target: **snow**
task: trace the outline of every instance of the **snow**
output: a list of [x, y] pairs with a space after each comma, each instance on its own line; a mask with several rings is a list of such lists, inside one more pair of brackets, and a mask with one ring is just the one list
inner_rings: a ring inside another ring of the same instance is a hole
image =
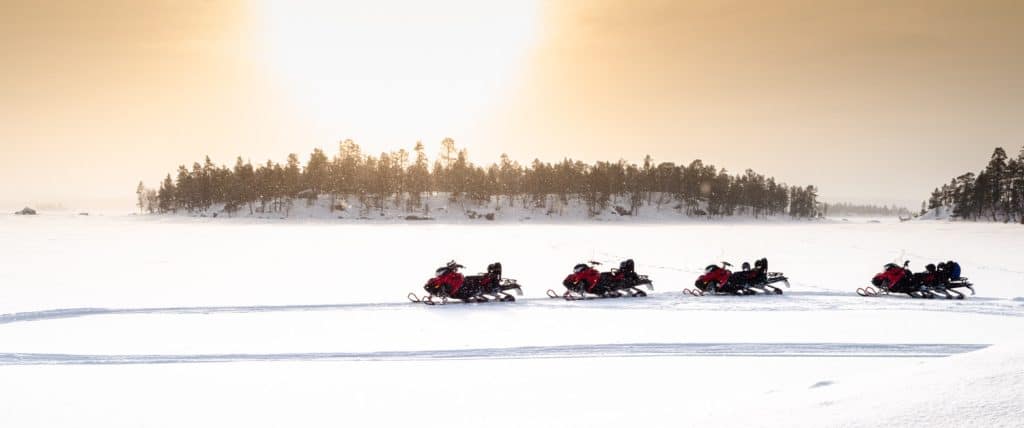
[[[480, 224], [386, 223], [139, 216], [52, 215], [0, 217], [0, 380], [0, 426], [337, 426], [341, 425], [530, 426], [1019, 426], [1024, 419], [1024, 271], [1024, 229], [1018, 225], [934, 222], [789, 222], [767, 221], [625, 224], [566, 222], [554, 224], [484, 223]], [[417, 290], [438, 265], [454, 258], [474, 272], [500, 259], [507, 275], [523, 283], [525, 296], [515, 303], [426, 306], [406, 302], [405, 293]], [[979, 293], [961, 301], [862, 298], [853, 294], [885, 263], [908, 258], [913, 268], [950, 258], [958, 260]], [[655, 281], [655, 291], [647, 298], [568, 302], [546, 298], [576, 262], [591, 259], [614, 263], [628, 255]], [[735, 263], [768, 256], [770, 270], [786, 272], [793, 286], [783, 296], [682, 296], [706, 264], [727, 260]]]
[[953, 207], [940, 206], [928, 210], [921, 215], [916, 217], [915, 220], [921, 221], [934, 220], [952, 220]]
[[[294, 198], [289, 205], [281, 205], [281, 209], [273, 210], [270, 204], [261, 212], [259, 203], [251, 207], [245, 206], [234, 212], [224, 211], [224, 204], [214, 204], [207, 209], [194, 211], [180, 210], [175, 213], [166, 213], [161, 216], [279, 220], [314, 220], [347, 223], [418, 223], [427, 222], [449, 224], [497, 223], [572, 224], [583, 222], [644, 223], [705, 223], [719, 219], [697, 214], [707, 209], [707, 202], [701, 201], [694, 206], [694, 214], [688, 215], [684, 206], [671, 195], [655, 192], [640, 202], [635, 213], [630, 211], [629, 196], [613, 195], [607, 205], [597, 213], [591, 213], [586, 203], [577, 196], [570, 196], [564, 203], [558, 195], [548, 195], [538, 202], [527, 196], [517, 196], [511, 200], [506, 196], [491, 197], [487, 202], [480, 202], [464, 197], [452, 199], [448, 193], [437, 192], [423, 195], [421, 204], [409, 210], [405, 199], [387, 198], [382, 209], [360, 201], [359, 197], [347, 197], [322, 195], [312, 199]], [[744, 208], [738, 208], [735, 216], [729, 216], [729, 222], [784, 222], [794, 220], [786, 214], [755, 218]]]

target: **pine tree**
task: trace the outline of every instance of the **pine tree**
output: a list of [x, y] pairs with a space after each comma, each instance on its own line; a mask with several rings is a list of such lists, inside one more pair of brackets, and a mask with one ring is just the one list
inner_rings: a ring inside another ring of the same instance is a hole
[[417, 142], [414, 148], [415, 158], [413, 165], [409, 168], [408, 175], [409, 179], [410, 207], [420, 207], [422, 204], [422, 194], [431, 188], [432, 183], [430, 181], [429, 162], [425, 153], [423, 143]]
[[171, 211], [176, 211], [176, 189], [171, 177], [168, 173], [161, 185], [157, 195], [158, 201], [158, 211], [161, 213], [165, 213]]
[[943, 196], [942, 192], [939, 188], [935, 188], [932, 193], [928, 201], [927, 206], [927, 210], [937, 209], [943, 205], [942, 200]]
[[144, 193], [145, 202], [146, 208], [146, 212], [151, 214], [157, 211], [159, 203], [158, 194], [156, 190], [150, 189], [146, 189]]
[[177, 206], [185, 208], [190, 212], [192, 212], [195, 206], [194, 198], [195, 194], [194, 186], [192, 182], [192, 178], [188, 170], [184, 165], [180, 165], [178, 169], [176, 186]]
[[250, 214], [254, 214], [253, 204], [257, 199], [257, 195], [255, 175], [252, 165], [248, 162], [243, 162], [242, 157], [237, 157], [231, 180], [228, 181], [232, 183], [232, 197], [229, 199], [234, 210], [244, 206], [248, 206]]
[[1009, 185], [1006, 172], [1007, 168], [1007, 154], [1003, 148], [997, 147], [993, 152], [985, 171], [988, 181], [986, 197], [993, 221], [998, 220], [999, 213], [1004, 212], [1007, 207], [1004, 195], [1008, 196], [1008, 191]]
[[140, 211], [140, 214], [143, 214], [143, 210], [146, 202], [145, 197], [145, 186], [141, 180], [138, 184], [136, 191], [137, 197], [137, 205]]
[[974, 204], [974, 199], [975, 175], [969, 172], [960, 176], [955, 179], [955, 189], [953, 194], [954, 206], [953, 215], [958, 218], [967, 219], [972, 219], [977, 217], [977, 213]]
[[299, 161], [297, 155], [293, 153], [288, 155], [287, 161], [283, 171], [284, 173], [283, 181], [284, 191], [284, 196], [290, 197], [294, 197], [302, 190], [302, 179]]
[[1022, 147], [1016, 159], [1013, 159], [1008, 165], [1008, 173], [1010, 176], [1008, 206], [1008, 210], [1024, 225], [1024, 147]]
[[328, 182], [328, 159], [322, 149], [317, 148], [311, 153], [302, 175], [304, 186], [304, 190], [310, 190], [316, 194], [325, 194], [329, 187]]
[[500, 157], [500, 166], [498, 167], [497, 178], [499, 189], [499, 193], [503, 194], [507, 199], [509, 207], [513, 206], [515, 195], [521, 193], [520, 184], [521, 168], [518, 163], [511, 161], [507, 154], [502, 153]]

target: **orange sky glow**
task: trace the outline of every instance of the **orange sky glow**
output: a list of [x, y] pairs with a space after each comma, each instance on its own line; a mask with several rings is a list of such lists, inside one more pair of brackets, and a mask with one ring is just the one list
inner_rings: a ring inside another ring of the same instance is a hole
[[658, 161], [684, 162], [698, 158], [737, 173], [748, 167], [792, 184], [818, 184], [824, 200], [904, 204], [912, 207], [955, 174], [980, 168], [997, 144], [1016, 154], [1024, 142], [1024, 3], [1009, 1], [714, 1], [540, 0], [334, 1], [112, 0], [47, 2], [0, 0], [0, 207], [58, 203], [70, 208], [113, 205], [130, 209], [138, 180], [154, 185], [165, 174], [208, 155], [217, 163], [232, 164], [237, 155], [255, 162], [281, 161], [292, 151], [304, 159], [315, 146], [335, 153], [339, 141], [351, 137], [369, 153], [408, 149], [421, 139], [432, 156], [445, 136], [468, 149], [474, 162], [490, 163], [503, 152], [520, 161], [563, 159], [640, 161], [648, 153]]

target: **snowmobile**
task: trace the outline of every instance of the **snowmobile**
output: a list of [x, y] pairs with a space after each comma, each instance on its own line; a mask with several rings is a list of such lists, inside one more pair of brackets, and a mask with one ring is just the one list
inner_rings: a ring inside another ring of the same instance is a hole
[[507, 292], [513, 291], [518, 295], [522, 295], [521, 287], [515, 279], [502, 278], [502, 266], [499, 261], [488, 265], [487, 272], [465, 277], [457, 270], [465, 267], [452, 261], [442, 267], [437, 269], [434, 277], [429, 279], [423, 288], [428, 294], [421, 297], [412, 292], [406, 296], [410, 301], [429, 305], [444, 304], [451, 300], [458, 300], [468, 303], [474, 302], [479, 303], [491, 301], [514, 302], [516, 298]]
[[551, 289], [547, 290], [547, 295], [552, 298], [563, 298], [567, 300], [579, 300], [596, 297], [601, 298], [610, 298], [627, 296], [632, 297], [644, 297], [648, 294], [637, 287], [644, 286], [649, 290], [653, 290], [653, 282], [645, 275], [638, 275], [635, 270], [635, 264], [632, 258], [621, 262], [618, 269], [613, 269], [608, 272], [600, 272], [595, 268], [602, 263], [594, 261], [575, 265], [572, 272], [563, 281], [566, 290], [562, 295]]
[[929, 299], [939, 297], [943, 297], [947, 299], [963, 299], [966, 295], [955, 289], [960, 288], [968, 288], [974, 294], [973, 285], [965, 278], [960, 276], [960, 265], [952, 261], [940, 263], [938, 270], [935, 265], [928, 264], [924, 272], [913, 273], [908, 267], [910, 262], [906, 260], [902, 267], [894, 263], [889, 263], [883, 266], [883, 271], [875, 275], [871, 280], [872, 286], [856, 289], [857, 294], [866, 297], [894, 294], [906, 294], [912, 298], [922, 298]]
[[925, 297], [924, 293], [912, 287], [912, 283], [913, 273], [908, 269], [909, 261], [906, 261], [902, 267], [894, 263], [888, 263], [883, 266], [882, 272], [878, 273], [872, 278], [871, 282], [874, 287], [857, 288], [857, 293], [862, 296], [873, 296], [878, 294], [901, 293], [905, 293], [912, 297], [921, 298]]
[[727, 262], [722, 262], [722, 266], [714, 265], [708, 265], [705, 269], [705, 273], [698, 278], [693, 289], [688, 288], [683, 290], [684, 294], [694, 296], [702, 296], [706, 294], [724, 294], [743, 295], [766, 294], [783, 294], [783, 290], [771, 284], [782, 282], [789, 289], [788, 279], [782, 272], [767, 272], [767, 258], [763, 258], [755, 261], [754, 268], [751, 270], [749, 263], [743, 263], [741, 271], [733, 272], [728, 269], [733, 266]]

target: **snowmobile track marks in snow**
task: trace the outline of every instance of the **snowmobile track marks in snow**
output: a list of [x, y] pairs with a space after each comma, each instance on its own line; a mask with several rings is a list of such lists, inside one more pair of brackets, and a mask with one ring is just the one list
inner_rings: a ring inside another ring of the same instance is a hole
[[124, 355], [47, 354], [41, 353], [0, 353], [0, 366], [23, 365], [113, 365], [168, 364], [312, 361], [411, 361], [594, 358], [661, 357], [800, 357], [883, 358], [939, 358], [983, 349], [989, 346], [985, 344], [893, 344], [871, 343], [628, 343], [624, 344], [597, 344], [437, 350], [254, 354], [239, 354]]
[[[889, 299], [865, 299], [851, 293], [799, 291], [780, 295], [768, 295], [753, 299], [738, 299], [734, 296], [706, 294], [702, 299], [687, 298], [675, 292], [665, 292], [640, 299], [619, 298], [615, 299], [606, 298], [588, 299], [588, 305], [565, 305], [565, 300], [540, 297], [517, 299], [515, 305], [444, 305], [451, 310], [527, 309], [536, 307], [557, 308], [564, 307], [599, 310], [680, 310], [745, 311], [872, 310], [876, 311], [901, 310], [932, 311], [1000, 316], [1024, 317], [1024, 305], [1011, 299], [977, 297], [967, 300], [893, 298]], [[99, 316], [138, 315], [197, 315], [324, 311], [404, 311], [427, 307], [423, 305], [412, 305], [408, 302], [364, 303], [296, 305], [210, 306], [120, 308], [89, 307], [56, 309], [0, 314], [0, 325]]]

